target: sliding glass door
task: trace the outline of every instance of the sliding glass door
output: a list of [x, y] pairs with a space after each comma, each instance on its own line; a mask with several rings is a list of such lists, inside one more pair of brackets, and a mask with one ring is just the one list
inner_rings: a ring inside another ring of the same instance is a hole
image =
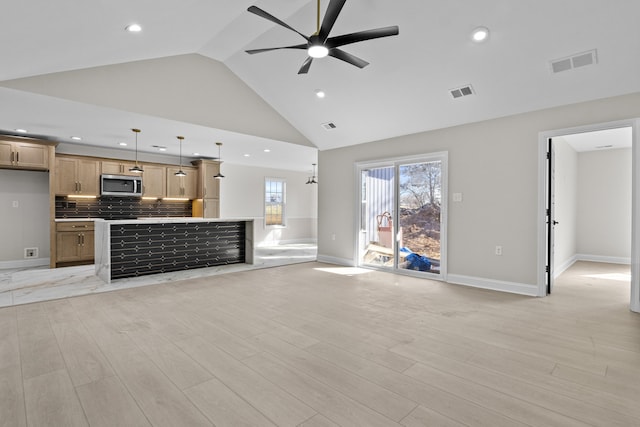
[[403, 272], [415, 275], [444, 277], [445, 266], [446, 196], [447, 157], [445, 152], [416, 158], [393, 159], [385, 162], [357, 164], [360, 181], [359, 251], [358, 255], [359, 265], [363, 266]]

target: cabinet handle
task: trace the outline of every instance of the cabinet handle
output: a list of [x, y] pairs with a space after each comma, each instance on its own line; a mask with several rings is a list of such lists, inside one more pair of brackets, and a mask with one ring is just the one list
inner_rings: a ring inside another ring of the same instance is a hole
[[79, 191], [82, 192], [82, 183], [80, 182], [78, 183], [79, 187]]
[[74, 225], [71, 227], [76, 228], [86, 228], [88, 227], [87, 225], [77, 226], [79, 225]]
[[85, 235], [83, 234], [81, 234], [81, 240], [82, 246], [84, 246], [85, 240]]
[[79, 233], [77, 236], [77, 245], [80, 246], [81, 244], [81, 236]]
[[11, 153], [10, 162], [13, 163], [14, 161], [15, 156], [15, 152], [12, 151]]
[[19, 163], [19, 152], [14, 153], [16, 154], [16, 163]]

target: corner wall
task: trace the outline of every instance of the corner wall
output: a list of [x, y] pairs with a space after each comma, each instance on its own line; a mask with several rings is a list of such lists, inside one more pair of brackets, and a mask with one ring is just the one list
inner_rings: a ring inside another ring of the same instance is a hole
[[[293, 171], [243, 166], [223, 163], [221, 169], [225, 177], [221, 182], [221, 218], [253, 218], [255, 222], [254, 229], [256, 246], [284, 243], [309, 242], [315, 242], [317, 238], [317, 185], [309, 185], [305, 184], [309, 174]], [[264, 189], [266, 177], [277, 178], [282, 178], [286, 180], [286, 227], [266, 227], [264, 223]]]
[[[445, 151], [449, 152], [449, 197], [456, 192], [463, 193], [463, 203], [449, 203], [448, 265], [450, 275], [462, 276], [486, 283], [497, 282], [513, 287], [520, 284], [537, 291], [538, 169], [538, 139], [541, 132], [640, 117], [640, 93], [577, 104], [379, 141], [319, 153], [320, 174], [323, 178], [319, 190], [319, 214], [318, 234], [319, 258], [341, 260], [354, 263], [355, 246], [356, 190], [354, 168], [354, 162]], [[503, 256], [494, 255], [495, 245], [503, 245]]]
[[[48, 265], [50, 253], [49, 234], [49, 176], [48, 172], [0, 169], [0, 240], [0, 268], [14, 268], [44, 265]], [[24, 248], [38, 248], [38, 258], [24, 259]], [[19, 207], [13, 207], [13, 202], [17, 202]]]

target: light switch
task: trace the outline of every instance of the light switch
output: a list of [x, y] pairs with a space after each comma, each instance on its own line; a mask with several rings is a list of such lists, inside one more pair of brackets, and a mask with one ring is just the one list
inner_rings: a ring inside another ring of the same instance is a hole
[[453, 193], [453, 202], [462, 202], [462, 193]]
[[19, 206], [19, 201], [12, 201], [12, 207], [14, 208], [18, 208]]

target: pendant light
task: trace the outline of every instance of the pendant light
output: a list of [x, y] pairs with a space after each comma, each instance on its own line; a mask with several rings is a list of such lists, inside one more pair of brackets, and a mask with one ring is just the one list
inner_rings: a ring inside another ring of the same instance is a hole
[[217, 179], [221, 179], [225, 177], [226, 176], [222, 175], [220, 170], [221, 168], [220, 166], [222, 162], [221, 158], [220, 149], [221, 151], [222, 142], [216, 142], [216, 144], [218, 147], [219, 156], [218, 154], [219, 168], [219, 170], [217, 174], [212, 178]]
[[135, 165], [128, 170], [131, 172], [138, 173], [142, 173], [143, 169], [139, 166], [138, 161], [138, 134], [142, 131], [139, 129], [134, 129], [136, 128], [132, 129], [131, 129], [135, 134]]
[[305, 183], [307, 184], [316, 184], [318, 183], [316, 179], [315, 172], [316, 163], [314, 163], [313, 165], [312, 163], [313, 169], [313, 176], [307, 179], [309, 180]]
[[178, 141], [179, 139], [180, 149], [180, 167], [179, 171], [175, 173], [175, 176], [183, 177], [187, 175], [182, 169], [182, 142], [184, 139], [184, 137], [182, 136], [177, 136]]

